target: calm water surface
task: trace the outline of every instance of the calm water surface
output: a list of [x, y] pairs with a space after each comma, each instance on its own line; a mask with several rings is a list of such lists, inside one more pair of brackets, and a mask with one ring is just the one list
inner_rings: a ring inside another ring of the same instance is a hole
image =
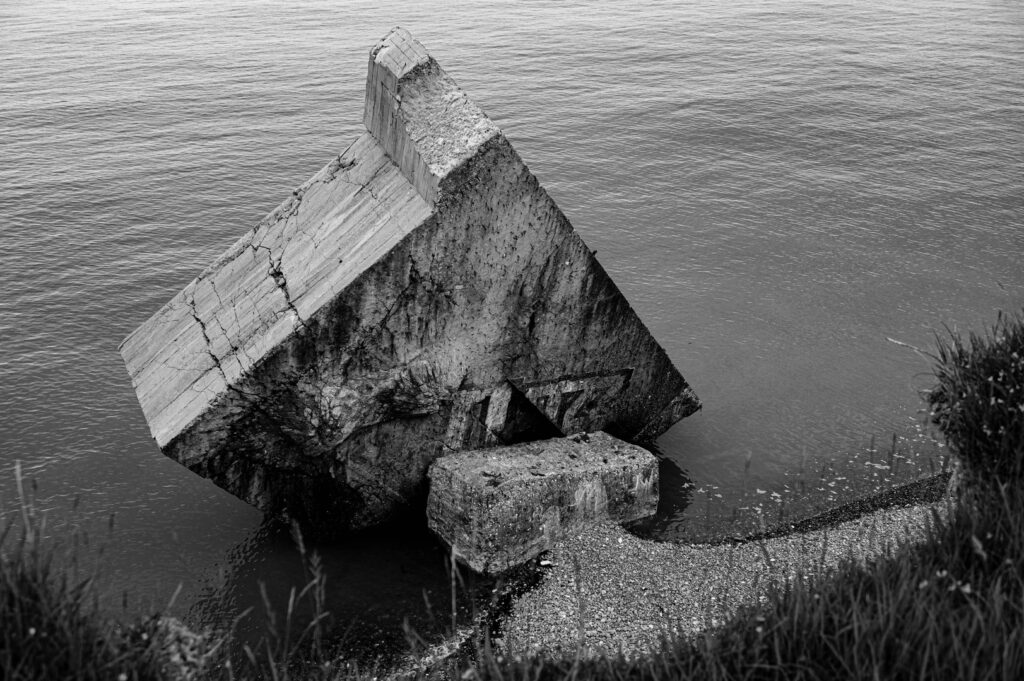
[[[922, 434], [919, 389], [929, 384], [927, 360], [889, 339], [927, 349], [943, 325], [976, 328], [1024, 303], [1024, 8], [1013, 0], [960, 3], [934, 1], [562, 2], [355, 3], [332, 0], [94, 3], [14, 0], [0, 5], [0, 240], [0, 509], [14, 509], [13, 463], [21, 460], [51, 518], [102, 528], [113, 515], [115, 528], [105, 558], [112, 602], [125, 593], [131, 611], [162, 604], [183, 584], [175, 611], [213, 622], [256, 602], [261, 579], [278, 592], [303, 579], [290, 539], [262, 525], [259, 513], [161, 456], [150, 436], [117, 351], [118, 343], [272, 207], [359, 135], [367, 50], [394, 25], [407, 27], [505, 131], [705, 402], [705, 410], [674, 427], [657, 443], [665, 458], [664, 506], [654, 531], [663, 540], [691, 537], [753, 508], [796, 513], [928, 470], [942, 454]], [[444, 601], [444, 555], [421, 533], [324, 546], [333, 606], [344, 616], [396, 630], [402, 613], [423, 612], [423, 590]], [[898, 449], [893, 472], [887, 452], [894, 434]]]

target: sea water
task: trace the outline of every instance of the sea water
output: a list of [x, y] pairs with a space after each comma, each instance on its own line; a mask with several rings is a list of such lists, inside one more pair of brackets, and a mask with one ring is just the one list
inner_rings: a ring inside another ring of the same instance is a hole
[[[107, 544], [102, 559], [106, 600], [135, 612], [164, 606], [181, 585], [172, 611], [196, 621], [224, 621], [259, 601], [261, 581], [278, 597], [307, 578], [292, 540], [243, 503], [163, 457], [152, 440], [117, 350], [118, 343], [281, 200], [360, 135], [367, 50], [395, 24], [409, 29], [505, 132], [703, 400], [706, 407], [660, 437], [663, 505], [654, 530], [659, 539], [686, 540], [742, 516], [800, 514], [941, 467], [944, 451], [929, 440], [920, 392], [931, 384], [928, 351], [945, 328], [978, 329], [1024, 301], [1024, 6], [1013, 0], [965, 3], [934, 0], [766, 0], [762, 2], [395, 2], [200, 0], [117, 2], [10, 1], [0, 6], [0, 506], [8, 518], [18, 504], [12, 467], [18, 460], [50, 521], [82, 525]], [[395, 633], [406, 615], [424, 627], [448, 589], [444, 553], [418, 526], [319, 547], [328, 571], [329, 604], [341, 618]]]

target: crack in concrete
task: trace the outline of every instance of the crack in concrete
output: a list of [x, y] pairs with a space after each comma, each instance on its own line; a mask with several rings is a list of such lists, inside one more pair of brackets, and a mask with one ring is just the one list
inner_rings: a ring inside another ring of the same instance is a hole
[[[259, 398], [257, 394], [246, 392], [231, 383], [228, 379], [221, 359], [213, 352], [211, 339], [208, 333], [206, 324], [199, 315], [195, 300], [195, 291], [186, 300], [192, 317], [198, 326], [206, 345], [207, 353], [224, 382], [226, 390], [248, 401], [252, 398]], [[224, 393], [210, 388], [201, 389], [196, 386], [205, 372], [201, 372], [191, 384], [188, 389], [197, 393], [208, 393], [216, 397]], [[238, 352], [238, 348], [228, 339], [228, 343], [232, 350]], [[216, 320], [223, 333], [224, 329], [220, 321]], [[214, 293], [220, 302], [220, 297], [214, 289]]]
[[[290, 208], [288, 215], [284, 217], [285, 222], [281, 229], [282, 233], [286, 232], [288, 225], [288, 221], [294, 219], [293, 229], [296, 236], [309, 237], [299, 226], [299, 215], [305, 193], [311, 185], [307, 184], [293, 191], [294, 202]], [[285, 252], [294, 239], [294, 238], [285, 238], [281, 247], [281, 252], [277, 259], [279, 264], [284, 258]]]
[[344, 153], [340, 155], [329, 164], [324, 175], [319, 181], [321, 184], [327, 184], [334, 181], [341, 172], [349, 170], [357, 164], [356, 159], [343, 160]]
[[[238, 302], [236, 299], [230, 307], [236, 324], [236, 335], [240, 341], [242, 337], [243, 326], [240, 318], [238, 314]], [[235, 345], [228, 336], [228, 341], [234, 352], [243, 356], [251, 363], [253, 361], [244, 347]], [[223, 307], [223, 302], [216, 288], [215, 282], [212, 278], [210, 281], [211, 287], [219, 302]], [[246, 298], [255, 309], [247, 290], [246, 293]], [[220, 327], [224, 329], [222, 322]]]
[[[237, 315], [237, 310], [234, 305], [225, 306], [223, 301], [216, 288], [215, 279], [211, 278], [207, 280], [210, 285], [211, 290], [218, 303], [218, 312], [223, 310], [228, 307], [233, 311], [237, 327], [240, 332], [241, 324]], [[224, 324], [219, 315], [215, 312], [213, 316], [213, 321], [217, 323], [225, 340], [228, 344], [233, 354], [239, 353], [239, 347], [232, 341], [232, 335], [228, 333], [227, 329]]]
[[410, 260], [410, 268], [408, 278], [408, 282], [397, 295], [391, 305], [389, 306], [380, 322], [377, 325], [378, 329], [391, 331], [386, 327], [392, 316], [410, 289], [418, 283], [422, 278], [414, 260]]
[[[297, 327], [308, 328], [294, 304], [282, 266], [285, 253], [275, 254], [271, 246], [264, 244], [269, 239], [279, 240], [291, 220], [295, 232], [309, 238], [314, 251], [318, 250], [326, 237], [315, 230], [312, 235], [298, 229], [299, 214], [305, 194], [314, 184], [326, 184], [339, 179], [347, 184], [359, 187], [355, 193], [366, 190], [377, 207], [389, 221], [395, 218], [383, 205], [380, 198], [370, 186], [387, 170], [389, 163], [382, 163], [364, 183], [353, 182], [343, 175], [360, 163], [356, 158], [345, 159], [346, 150], [327, 166], [326, 171], [316, 180], [293, 190], [291, 198], [279, 206], [256, 225], [250, 232], [248, 241], [239, 245], [227, 258], [223, 258], [215, 264], [222, 266], [239, 256], [247, 247], [255, 256], [262, 250], [267, 252], [269, 269], [268, 273], [284, 295], [287, 307], [295, 315]], [[241, 323], [236, 309], [234, 309], [235, 322], [241, 332]], [[210, 268], [200, 276], [198, 281], [202, 281], [214, 268]], [[234, 352], [242, 350], [229, 341]], [[291, 240], [286, 240], [283, 246], [287, 247]], [[215, 292], [220, 301], [219, 293]]]
[[208, 334], [206, 325], [201, 318], [198, 313], [195, 301], [195, 292], [193, 291], [187, 301], [191, 311], [191, 315], [199, 327], [206, 344], [207, 353], [212, 360], [214, 365], [221, 375], [225, 385], [228, 385], [228, 380], [220, 359], [212, 350], [212, 340]]
[[375, 199], [377, 198], [370, 189], [370, 185], [374, 183], [376, 179], [384, 173], [391, 167], [397, 167], [397, 165], [386, 153], [382, 163], [381, 161], [378, 166], [366, 181], [362, 183], [360, 190], [356, 192], [357, 194], [364, 189]]
[[279, 223], [297, 216], [298, 210], [305, 194], [315, 184], [329, 184], [338, 179], [348, 184], [362, 188], [362, 184], [349, 180], [343, 176], [339, 178], [339, 174], [346, 173], [360, 163], [358, 158], [345, 159], [354, 143], [322, 170], [316, 179], [306, 183], [293, 191], [291, 197], [258, 221], [234, 247], [223, 254], [209, 267], [200, 274], [199, 279], [202, 279], [240, 256], [248, 248], [255, 251], [263, 247], [263, 242], [270, 237]]
[[300, 315], [298, 310], [292, 300], [287, 281], [282, 269], [282, 258], [279, 257], [275, 260], [269, 248], [267, 249], [269, 266], [268, 273], [282, 293], [287, 307], [294, 315], [297, 325], [304, 329], [308, 329], [308, 327]]

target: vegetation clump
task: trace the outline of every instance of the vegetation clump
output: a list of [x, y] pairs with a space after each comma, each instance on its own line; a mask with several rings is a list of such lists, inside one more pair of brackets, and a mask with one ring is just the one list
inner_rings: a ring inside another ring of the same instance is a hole
[[929, 395], [932, 420], [942, 431], [974, 486], [988, 490], [1009, 483], [1015, 488], [1024, 476], [1024, 320], [1019, 317], [1000, 314], [996, 323], [986, 335], [971, 333], [966, 341], [955, 333], [939, 338], [936, 371], [938, 384]]
[[142, 680], [167, 678], [160, 659], [159, 642], [141, 623], [137, 628], [125, 629], [101, 617], [93, 576], [80, 574], [75, 547], [62, 547], [44, 542], [45, 523], [34, 516], [30, 505], [23, 504], [20, 514], [9, 518], [0, 530], [0, 678], [10, 681], [53, 679]]
[[78, 528], [55, 534], [25, 494], [19, 467], [14, 468], [21, 501], [19, 512], [6, 519], [0, 531], [0, 681], [181, 681], [271, 679], [275, 681], [361, 678], [357, 666], [337, 661], [338, 655], [325, 639], [331, 630], [324, 604], [326, 579], [316, 554], [307, 554], [299, 534], [296, 540], [310, 580], [301, 591], [292, 590], [285, 613], [276, 613], [264, 593], [267, 632], [252, 643], [234, 645], [232, 632], [196, 632], [176, 619], [156, 613], [127, 624], [105, 615], [100, 604], [97, 569], [86, 569], [80, 562], [89, 538]]

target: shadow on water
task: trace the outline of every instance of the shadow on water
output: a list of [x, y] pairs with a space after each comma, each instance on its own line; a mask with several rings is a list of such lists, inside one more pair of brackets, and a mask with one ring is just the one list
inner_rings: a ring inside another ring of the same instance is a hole
[[[473, 619], [473, 598], [490, 586], [461, 566], [453, 576], [450, 556], [445, 546], [429, 531], [421, 515], [328, 541], [305, 541], [306, 565], [291, 529], [282, 521], [266, 518], [258, 529], [230, 552], [228, 565], [192, 604], [188, 620], [220, 630], [233, 626], [235, 646], [255, 644], [272, 628], [281, 634], [291, 592], [298, 593], [312, 580], [308, 562], [315, 553], [326, 576], [325, 609], [330, 615], [328, 626], [329, 639], [337, 645], [337, 653], [363, 665], [392, 664], [416, 646], [435, 644]], [[314, 616], [312, 597], [297, 605], [291, 631], [300, 631]]]
[[643, 445], [658, 458], [659, 480], [659, 498], [656, 514], [630, 524], [627, 529], [634, 534], [645, 539], [659, 539], [667, 534], [677, 524], [693, 501], [694, 484], [686, 472], [671, 459], [665, 456], [655, 443]]

